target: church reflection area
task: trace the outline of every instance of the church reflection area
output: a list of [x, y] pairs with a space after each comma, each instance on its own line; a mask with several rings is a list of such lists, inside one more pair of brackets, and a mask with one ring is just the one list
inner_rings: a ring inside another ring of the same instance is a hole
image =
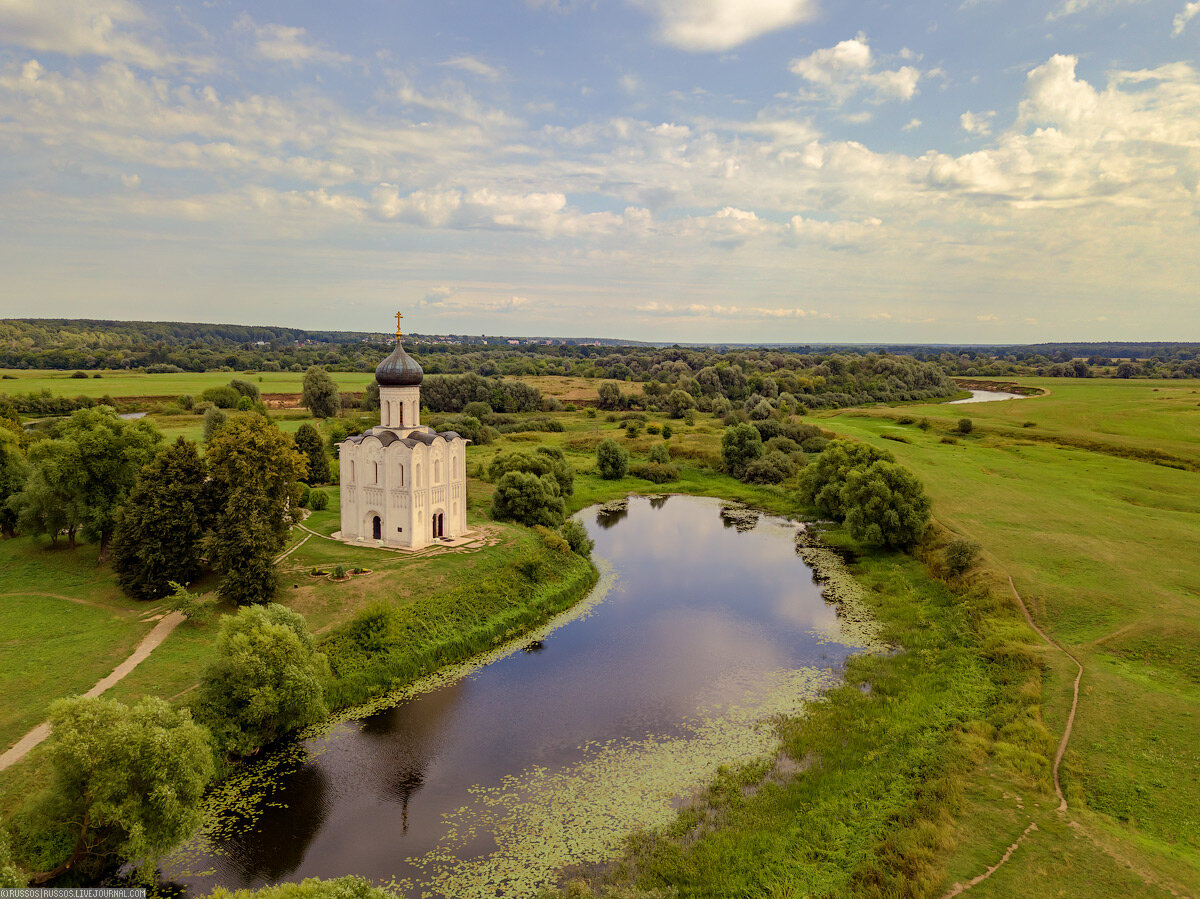
[[[209, 861], [217, 863], [219, 880], [224, 884], [252, 888], [314, 875], [337, 876], [336, 872], [314, 871], [311, 862], [333, 845], [365, 846], [409, 837], [410, 817], [426, 784], [427, 772], [442, 752], [445, 732], [470, 685], [468, 679], [450, 684], [377, 713], [361, 722], [342, 725], [327, 737], [315, 739], [308, 744], [310, 759], [302, 767], [282, 777], [276, 789], [267, 795], [252, 827], [216, 847], [219, 853]], [[343, 806], [348, 796], [371, 797], [372, 803], [349, 814]], [[432, 808], [420, 810], [426, 825], [445, 811], [434, 798]]]
[[445, 731], [453, 716], [454, 708], [463, 697], [469, 681], [461, 680], [371, 716], [363, 723], [362, 734], [369, 739], [363, 741], [364, 767], [375, 782], [378, 794], [401, 806], [401, 835], [408, 835], [410, 803], [425, 784], [426, 773], [441, 751]]
[[286, 879], [298, 869], [309, 851], [309, 847], [324, 825], [328, 810], [328, 777], [319, 765], [309, 762], [287, 777], [285, 785], [280, 794], [267, 797], [250, 838], [242, 837], [223, 847], [236, 881], [242, 887], [257, 887]]

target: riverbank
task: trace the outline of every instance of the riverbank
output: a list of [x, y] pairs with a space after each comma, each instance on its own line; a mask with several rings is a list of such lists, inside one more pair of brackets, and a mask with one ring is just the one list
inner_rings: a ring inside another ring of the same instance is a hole
[[945, 860], [954, 843], [952, 822], [971, 774], [986, 758], [1003, 758], [1037, 803], [1049, 793], [1053, 740], [1036, 713], [1042, 668], [1015, 625], [1014, 609], [982, 588], [936, 580], [921, 561], [905, 554], [866, 551], [836, 529], [823, 532], [828, 545], [854, 559], [847, 568], [862, 587], [861, 601], [873, 616], [881, 640], [898, 648], [895, 653], [855, 655], [846, 665], [844, 681], [803, 713], [777, 722], [782, 750], [776, 758], [722, 773], [665, 831], [633, 835], [622, 857], [562, 895], [584, 895], [604, 882], [647, 890], [675, 888], [683, 895], [933, 895], [946, 879]]

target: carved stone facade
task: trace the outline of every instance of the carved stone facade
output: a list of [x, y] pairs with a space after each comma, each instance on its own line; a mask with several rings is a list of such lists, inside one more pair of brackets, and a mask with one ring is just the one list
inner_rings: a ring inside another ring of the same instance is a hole
[[466, 532], [466, 439], [455, 432], [439, 433], [419, 424], [421, 368], [403, 350], [398, 336], [396, 350], [375, 370], [380, 389], [381, 425], [339, 443], [341, 494], [341, 540], [418, 549], [442, 538], [455, 538]]

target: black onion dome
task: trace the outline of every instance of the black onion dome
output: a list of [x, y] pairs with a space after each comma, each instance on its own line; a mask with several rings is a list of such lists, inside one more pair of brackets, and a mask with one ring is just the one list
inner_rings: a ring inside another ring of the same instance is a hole
[[421, 384], [423, 379], [423, 371], [419, 364], [405, 352], [398, 340], [396, 346], [392, 353], [377, 366], [375, 373], [377, 383], [382, 387], [416, 386]]

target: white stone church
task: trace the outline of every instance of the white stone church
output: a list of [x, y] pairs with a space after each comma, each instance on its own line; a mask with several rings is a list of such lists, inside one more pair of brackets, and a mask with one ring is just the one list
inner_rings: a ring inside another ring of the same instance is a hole
[[380, 389], [381, 425], [338, 443], [341, 487], [341, 539], [350, 542], [416, 549], [444, 539], [457, 538], [466, 532], [466, 440], [454, 431], [439, 433], [420, 424], [420, 385], [423, 379], [422, 367], [403, 350], [399, 327], [394, 351], [376, 368], [375, 377]]

